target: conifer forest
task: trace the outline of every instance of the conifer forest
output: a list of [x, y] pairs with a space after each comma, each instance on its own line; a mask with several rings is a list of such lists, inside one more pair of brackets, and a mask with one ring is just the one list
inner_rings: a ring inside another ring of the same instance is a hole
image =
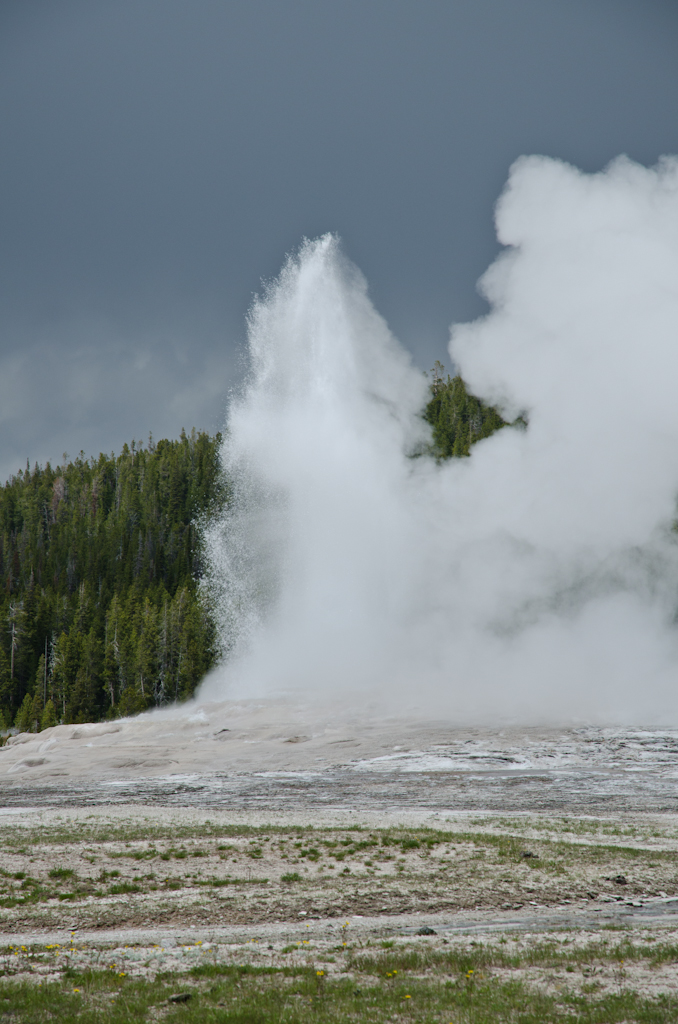
[[[74, 723], [127, 715], [189, 697], [216, 659], [215, 625], [200, 586], [202, 556], [199, 524], [203, 518], [220, 510], [228, 500], [228, 485], [219, 466], [220, 435], [183, 431], [179, 440], [126, 444], [119, 455], [80, 456], [55, 467], [26, 466], [0, 488], [0, 717], [0, 728], [34, 732], [61, 722]], [[506, 424], [497, 412], [469, 394], [461, 378], [443, 377], [443, 367], [436, 363], [430, 387], [431, 397], [422, 415], [432, 426], [431, 455], [439, 459], [468, 456], [472, 444]]]

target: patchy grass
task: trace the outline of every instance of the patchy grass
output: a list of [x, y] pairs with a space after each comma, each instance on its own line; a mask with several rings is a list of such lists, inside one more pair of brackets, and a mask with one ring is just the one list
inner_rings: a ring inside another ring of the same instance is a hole
[[436, 971], [455, 974], [479, 973], [490, 968], [518, 969], [535, 966], [551, 969], [566, 969], [573, 967], [582, 971], [594, 965], [605, 966], [643, 962], [652, 968], [665, 964], [678, 964], [678, 943], [637, 942], [628, 937], [613, 945], [605, 938], [581, 945], [562, 935], [557, 939], [548, 939], [507, 949], [496, 943], [472, 942], [469, 946], [447, 950], [392, 945], [382, 952], [374, 954], [352, 949], [347, 962], [347, 969], [361, 973], [385, 977], [395, 973]]
[[353, 914], [445, 912], [473, 909], [518, 909], [534, 904], [547, 907], [566, 903], [582, 905], [672, 895], [678, 892], [678, 852], [654, 847], [646, 835], [618, 836], [613, 844], [572, 837], [573, 822], [550, 821], [548, 836], [522, 821], [487, 818], [483, 829], [462, 831], [420, 828], [242, 826], [148, 822], [144, 819], [114, 824], [99, 821], [29, 827], [0, 826], [4, 862], [0, 875], [0, 926], [6, 929], [60, 926], [59, 904], [66, 902], [78, 927], [154, 924], [180, 919], [185, 923], [247, 923], [294, 919], [301, 915], [336, 917]]
[[513, 1021], [523, 1024], [553, 1024], [574, 1020], [579, 1024], [669, 1024], [678, 1018], [678, 1000], [673, 996], [645, 997], [622, 986], [618, 991], [601, 994], [586, 991], [551, 994], [517, 980], [504, 980], [485, 975], [481, 969], [449, 964], [450, 975], [389, 972], [376, 977], [366, 973], [329, 979], [322, 967], [266, 967], [202, 964], [187, 972], [165, 972], [150, 980], [131, 977], [124, 971], [101, 970], [69, 971], [60, 980], [37, 985], [29, 981], [0, 981], [0, 1013], [22, 1024], [42, 1024], [46, 1021], [78, 1021], [87, 1024], [135, 1024], [154, 1019], [185, 1024], [212, 1022], [227, 1024], [348, 1024], [356, 1021], [380, 1024], [395, 1020], [438, 1024], [449, 1021], [462, 1021], [466, 1024]]

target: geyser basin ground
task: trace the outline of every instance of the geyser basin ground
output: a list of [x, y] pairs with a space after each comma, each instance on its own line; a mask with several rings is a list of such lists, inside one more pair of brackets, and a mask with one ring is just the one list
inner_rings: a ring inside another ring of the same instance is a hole
[[386, 814], [389, 821], [437, 815], [443, 822], [447, 811], [550, 811], [565, 814], [601, 814], [638, 811], [678, 812], [678, 730], [599, 728], [460, 728], [452, 722], [428, 720], [416, 712], [389, 716], [379, 707], [346, 711], [345, 705], [267, 700], [194, 704], [114, 722], [56, 727], [39, 734], [19, 734], [0, 749], [0, 790], [4, 806], [81, 805], [136, 803], [213, 807], [256, 814], [261, 821], [292, 813], [300, 820], [317, 821], [319, 815], [357, 815], [359, 821]]
[[[279, 700], [194, 705], [109, 723], [57, 727], [38, 735], [20, 734], [0, 750], [2, 874], [0, 878], [0, 914], [5, 976], [0, 993], [14, 1010], [35, 999], [34, 1019], [56, 1006], [64, 1019], [86, 1005], [101, 1020], [115, 1020], [124, 1001], [128, 1021], [185, 1014], [185, 1021], [270, 998], [269, 1020], [285, 1005], [338, 1022], [358, 1018], [391, 1021], [409, 996], [449, 1020], [464, 1011], [469, 1022], [529, 1008], [544, 1022], [566, 1020], [573, 1007], [599, 1002], [611, 1021], [637, 1019], [642, 1008], [668, 1023], [678, 1009], [678, 730], [463, 728], [442, 722]], [[173, 1004], [169, 997], [189, 994], [189, 1004]]]

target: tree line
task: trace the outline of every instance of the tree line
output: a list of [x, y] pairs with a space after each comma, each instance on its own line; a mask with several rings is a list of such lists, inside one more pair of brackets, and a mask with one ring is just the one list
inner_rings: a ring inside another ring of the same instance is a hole
[[[36, 732], [59, 722], [75, 723], [131, 714], [189, 697], [216, 659], [215, 624], [199, 586], [201, 571], [200, 519], [222, 509], [229, 495], [219, 464], [221, 437], [193, 431], [173, 441], [125, 444], [119, 456], [63, 458], [61, 466], [27, 467], [0, 487], [0, 727]], [[467, 456], [473, 443], [506, 425], [498, 412], [469, 394], [460, 376], [444, 378], [444, 368], [436, 362], [424, 417], [432, 426], [432, 454], [439, 459]]]
[[197, 522], [227, 498], [217, 455], [222, 436], [183, 431], [179, 440], [125, 444], [120, 455], [64, 460], [60, 466], [29, 467], [10, 478], [0, 490], [0, 625], [0, 711], [5, 727], [14, 724], [22, 730], [36, 730], [54, 723], [91, 721], [131, 713], [189, 696], [215, 661], [214, 624], [198, 591], [201, 555]]

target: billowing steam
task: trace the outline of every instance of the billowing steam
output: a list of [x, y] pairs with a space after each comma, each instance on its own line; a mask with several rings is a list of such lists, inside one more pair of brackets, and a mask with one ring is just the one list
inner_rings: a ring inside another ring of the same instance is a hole
[[290, 691], [353, 699], [359, 693], [391, 710], [406, 704], [466, 721], [487, 720], [675, 723], [678, 719], [678, 546], [672, 529], [678, 491], [678, 159], [667, 159], [651, 171], [620, 158], [601, 174], [588, 176], [558, 161], [532, 157], [517, 161], [497, 210], [498, 237], [507, 248], [480, 282], [493, 310], [486, 318], [452, 329], [451, 356], [472, 391], [513, 417], [524, 412], [528, 429], [507, 428], [476, 445], [470, 458], [439, 464], [421, 454], [429, 438], [420, 414], [427, 397], [426, 383], [369, 302], [363, 277], [342, 255], [333, 236], [307, 243], [253, 309], [250, 322], [251, 380], [243, 396], [231, 409], [223, 458], [235, 494], [230, 512], [207, 530], [210, 591], [218, 609], [226, 660], [205, 685], [203, 696], [259, 695]]

